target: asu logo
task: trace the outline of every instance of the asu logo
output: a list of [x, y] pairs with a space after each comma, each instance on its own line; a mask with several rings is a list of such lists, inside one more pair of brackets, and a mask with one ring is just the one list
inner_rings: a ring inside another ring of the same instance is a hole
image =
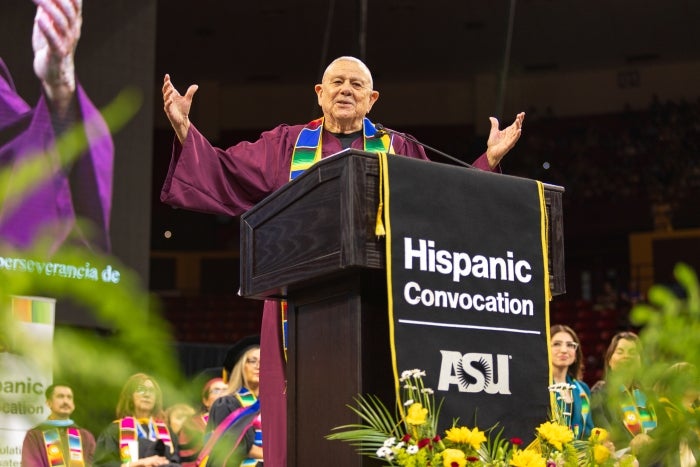
[[478, 353], [469, 353], [462, 355], [461, 352], [441, 350], [442, 359], [438, 387], [439, 391], [449, 391], [451, 385], [457, 385], [460, 392], [476, 393], [483, 392], [490, 394], [501, 394], [510, 395], [509, 378], [509, 365], [510, 355]]

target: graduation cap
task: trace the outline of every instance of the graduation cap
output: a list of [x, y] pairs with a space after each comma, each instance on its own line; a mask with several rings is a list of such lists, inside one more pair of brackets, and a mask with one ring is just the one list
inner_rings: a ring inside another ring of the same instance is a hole
[[230, 375], [235, 365], [246, 352], [248, 350], [252, 347], [260, 347], [260, 335], [253, 335], [251, 336], [246, 336], [238, 341], [228, 350], [223, 363], [222, 376], [223, 380], [228, 383]]

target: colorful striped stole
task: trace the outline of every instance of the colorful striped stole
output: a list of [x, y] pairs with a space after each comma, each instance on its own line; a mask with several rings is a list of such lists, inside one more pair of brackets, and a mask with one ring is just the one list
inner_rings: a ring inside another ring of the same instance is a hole
[[196, 462], [197, 467], [207, 467], [212, 450], [217, 449], [218, 452], [217, 442], [226, 431], [231, 430], [231, 434], [236, 438], [236, 442], [231, 445], [227, 445], [224, 449], [228, 449], [227, 459], [231, 459], [231, 457], [239, 458], [242, 463], [246, 459], [247, 452], [241, 452], [241, 443], [248, 429], [255, 424], [260, 415], [260, 403], [257, 399], [253, 404], [246, 407], [240, 407], [229, 414], [215, 429], [211, 434], [202, 450], [201, 450]]
[[123, 464], [137, 460], [131, 458], [131, 454], [129, 448], [129, 442], [137, 441], [139, 437], [148, 439], [152, 441], [161, 440], [168, 447], [171, 454], [174, 452], [174, 448], [170, 433], [164, 421], [149, 419], [149, 435], [141, 434], [141, 428], [139, 422], [133, 417], [125, 417], [119, 420], [119, 439], [120, 457]]
[[[322, 138], [324, 117], [321, 117], [308, 123], [299, 134], [293, 151], [290, 172], [290, 180], [294, 179], [317, 162], [322, 159]], [[363, 146], [365, 151], [374, 153], [383, 152], [394, 152], [391, 148], [391, 141], [388, 134], [377, 135], [377, 129], [369, 119], [365, 117], [363, 120]]]
[[573, 429], [576, 439], [581, 439], [582, 436], [585, 430], [587, 420], [590, 416], [590, 401], [588, 396], [584, 389], [578, 380], [573, 380], [574, 385], [575, 385], [579, 395], [581, 404], [580, 410], [581, 420], [581, 426], [575, 425]]
[[136, 420], [132, 417], [125, 417], [119, 420], [119, 440], [120, 458], [123, 464], [125, 463], [129, 463], [136, 460], [131, 458], [131, 452], [129, 448], [129, 442], [135, 442], [138, 438], [136, 427]]
[[[235, 396], [243, 407], [252, 407], [257, 401], [255, 395], [246, 388], [241, 388]], [[255, 439], [254, 444], [258, 446], [262, 447], [262, 429], [260, 421], [260, 415], [256, 416], [248, 427], [249, 428], [251, 426], [255, 428]], [[248, 467], [257, 465], [259, 461], [258, 459], [246, 458], [241, 462], [241, 467]]]
[[622, 401], [621, 406], [623, 417], [623, 424], [632, 436], [642, 433], [645, 433], [657, 427], [656, 415], [652, 407], [648, 405], [646, 397], [642, 391], [635, 388], [631, 392], [623, 387], [623, 391], [626, 399]]
[[72, 427], [68, 427], [67, 430], [69, 453], [69, 462], [67, 465], [62, 451], [60, 435], [57, 429], [47, 429], [42, 432], [45, 444], [48, 462], [51, 467], [62, 467], [66, 466], [75, 467], [81, 467], [85, 465], [83, 454], [82, 442], [79, 429]]

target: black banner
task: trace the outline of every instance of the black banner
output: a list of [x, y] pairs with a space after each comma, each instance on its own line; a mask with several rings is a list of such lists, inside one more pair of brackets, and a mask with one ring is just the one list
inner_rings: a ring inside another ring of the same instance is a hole
[[445, 399], [440, 418], [440, 429], [449, 428], [456, 417], [460, 424], [485, 430], [497, 423], [505, 429], [504, 436], [521, 438], [528, 441], [534, 438], [534, 429], [547, 418], [549, 411], [549, 362], [547, 342], [549, 286], [546, 271], [546, 215], [542, 183], [531, 180], [400, 157], [380, 157], [384, 174], [384, 205], [386, 216], [390, 335], [396, 383], [403, 370], [417, 369], [426, 370], [425, 384], [435, 391], [436, 400]]

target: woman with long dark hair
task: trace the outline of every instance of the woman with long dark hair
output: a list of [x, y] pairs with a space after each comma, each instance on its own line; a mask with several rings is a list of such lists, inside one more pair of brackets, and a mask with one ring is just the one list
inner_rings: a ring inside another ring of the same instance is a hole
[[583, 372], [583, 353], [578, 336], [569, 326], [557, 324], [550, 327], [552, 375], [553, 391], [556, 401], [556, 409], [561, 419], [565, 420], [577, 439], [588, 439], [594, 426], [591, 411], [591, 392], [589, 386], [582, 380]]
[[144, 373], [138, 373], [131, 376], [123, 387], [116, 408], [117, 419], [106, 428], [98, 437], [95, 456], [95, 467], [119, 467], [125, 464], [130, 467], [179, 466], [179, 451], [177, 442], [166, 422], [163, 409], [163, 395], [160, 387], [154, 378]]
[[614, 335], [605, 354], [605, 371], [604, 380], [597, 382], [592, 389], [592, 413], [597, 425], [608, 430], [617, 450], [629, 448], [636, 455], [642, 448], [649, 445], [652, 440], [649, 434], [657, 427], [657, 419], [655, 411], [645, 389], [641, 387], [636, 377], [642, 367], [641, 356], [641, 343], [636, 333], [625, 331]]

